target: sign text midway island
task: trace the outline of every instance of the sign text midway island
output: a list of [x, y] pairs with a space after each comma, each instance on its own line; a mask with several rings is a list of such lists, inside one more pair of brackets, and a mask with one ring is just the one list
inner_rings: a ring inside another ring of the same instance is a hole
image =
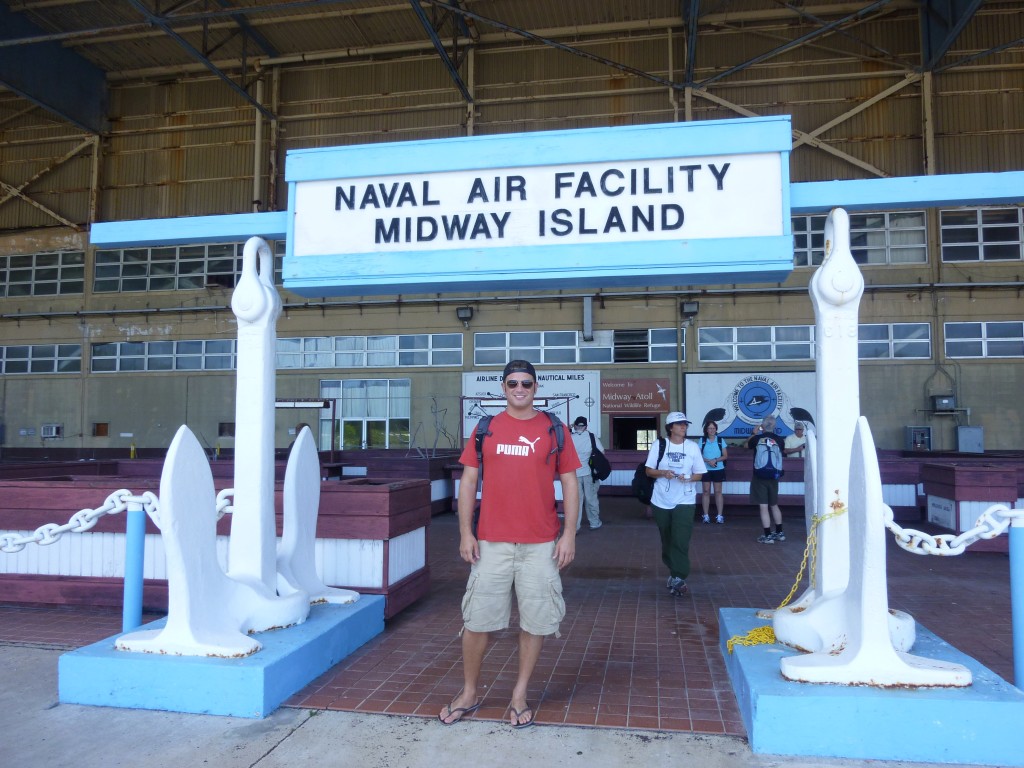
[[451, 171], [422, 174], [299, 182], [296, 189], [296, 256], [332, 253], [343, 236], [348, 253], [444, 249], [454, 246], [491, 247], [533, 245], [549, 242], [626, 241], [779, 235], [778, 209], [780, 182], [778, 158], [762, 154], [523, 167], [487, 171]]

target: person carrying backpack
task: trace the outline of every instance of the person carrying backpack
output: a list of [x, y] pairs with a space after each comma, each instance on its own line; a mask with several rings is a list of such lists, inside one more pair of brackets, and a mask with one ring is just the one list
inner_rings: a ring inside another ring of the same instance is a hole
[[690, 422], [683, 412], [670, 412], [666, 418], [667, 442], [660, 439], [652, 446], [645, 464], [647, 476], [655, 479], [651, 503], [651, 509], [661, 537], [662, 561], [670, 571], [666, 586], [673, 597], [682, 597], [687, 591], [686, 579], [690, 571], [689, 545], [692, 534], [696, 507], [696, 484], [707, 470], [696, 444], [685, 439]]
[[[490, 420], [482, 440], [468, 440], [459, 459], [464, 468], [457, 497], [461, 558], [472, 566], [462, 604], [463, 621], [462, 644], [463, 688], [437, 715], [443, 725], [453, 725], [480, 707], [480, 671], [491, 633], [509, 627], [513, 590], [517, 598], [520, 624], [518, 672], [509, 707], [509, 724], [516, 729], [533, 725], [535, 712], [525, 696], [546, 635], [557, 634], [565, 609], [559, 572], [574, 560], [578, 505], [576, 471], [581, 465], [571, 440], [559, 438], [562, 423], [533, 408], [537, 382], [534, 366], [523, 359], [508, 362], [502, 374], [502, 391], [508, 405]], [[565, 527], [560, 534], [553, 481], [561, 483]], [[473, 524], [478, 481], [483, 478], [478, 526], [474, 534]]]
[[602, 527], [598, 493], [600, 480], [593, 476], [589, 461], [595, 450], [604, 453], [604, 447], [599, 439], [588, 428], [588, 420], [583, 416], [578, 416], [573, 423], [572, 441], [582, 466], [576, 473], [579, 497], [579, 512], [577, 520], [577, 531], [581, 527], [583, 516], [583, 508], [586, 507], [587, 517], [591, 531]]
[[711, 495], [713, 489], [717, 514], [715, 523], [724, 524], [724, 507], [723, 484], [726, 474], [725, 470], [728, 457], [728, 449], [724, 441], [718, 434], [718, 424], [713, 421], [709, 421], [704, 426], [702, 436], [699, 442], [701, 453], [708, 470], [702, 478], [702, 522], [706, 524], [711, 522], [709, 516]]
[[[782, 515], [778, 503], [779, 478], [782, 474], [782, 451], [786, 440], [775, 432], [776, 418], [770, 415], [764, 418], [747, 442], [747, 447], [754, 450], [754, 469], [750, 487], [750, 502], [758, 505], [763, 531], [756, 541], [763, 544], [772, 544], [787, 540], [783, 530]], [[775, 533], [771, 531], [771, 519], [769, 515], [769, 508], [775, 524]]]

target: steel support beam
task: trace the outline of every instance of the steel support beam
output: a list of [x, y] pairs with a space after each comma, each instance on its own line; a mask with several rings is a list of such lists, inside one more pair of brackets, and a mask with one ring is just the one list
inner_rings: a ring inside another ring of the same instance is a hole
[[180, 46], [191, 56], [202, 64], [244, 99], [252, 105], [269, 120], [275, 120], [276, 116], [269, 110], [261, 104], [242, 87], [216, 66], [211, 60], [175, 31], [164, 17], [153, 14], [141, 0], [127, 0], [150, 24], [160, 29]]
[[925, 72], [933, 70], [982, 4], [982, 0], [925, 0], [920, 11], [922, 68]]
[[472, 103], [474, 99], [468, 88], [460, 75], [456, 66], [445, 49], [444, 45], [420, 4], [419, 0], [409, 0], [410, 5], [432, 42], [441, 60], [453, 81], [467, 103]]
[[[106, 114], [108, 101], [105, 73], [82, 57], [54, 42], [40, 42], [35, 44], [0, 48], [0, 84], [62, 119], [89, 133], [100, 134], [109, 129]], [[11, 12], [5, 3], [0, 3], [0, 38], [7, 39], [37, 36], [43, 34], [39, 28], [19, 15]]]
[[755, 57], [702, 81], [699, 85], [703, 88], [709, 84], [743, 70], [753, 65], [773, 58], [788, 50], [798, 47], [810, 41], [827, 34], [853, 21], [866, 17], [890, 4], [894, 0], [877, 0], [869, 5], [847, 16], [824, 25], [818, 29], [765, 53]]

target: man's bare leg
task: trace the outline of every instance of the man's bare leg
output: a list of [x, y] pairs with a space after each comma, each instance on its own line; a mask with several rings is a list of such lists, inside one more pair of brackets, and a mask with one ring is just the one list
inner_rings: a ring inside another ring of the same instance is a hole
[[[511, 704], [510, 723], [514, 725], [525, 723], [532, 719], [534, 713], [526, 711], [528, 686], [539, 657], [544, 641], [544, 636], [530, 634], [520, 630], [519, 643], [518, 678], [512, 694]], [[521, 713], [517, 718], [516, 712]]]
[[483, 658], [489, 642], [489, 633], [480, 633], [464, 629], [462, 637], [464, 682], [463, 690], [439, 713], [439, 717], [446, 723], [454, 722], [460, 719], [460, 713], [452, 714], [456, 709], [473, 707], [478, 702], [478, 689], [480, 673]]
[[780, 507], [777, 505], [771, 505], [771, 511], [776, 525], [782, 525], [782, 515]]
[[769, 515], [769, 505], [765, 504], [759, 504], [759, 511], [762, 527], [766, 529], [770, 528], [771, 522]]

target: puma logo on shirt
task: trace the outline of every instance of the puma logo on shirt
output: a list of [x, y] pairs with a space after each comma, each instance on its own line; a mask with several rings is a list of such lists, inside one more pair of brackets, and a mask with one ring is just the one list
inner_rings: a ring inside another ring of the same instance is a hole
[[515, 444], [503, 444], [499, 443], [496, 451], [498, 455], [526, 456], [535, 451], [535, 445], [540, 439], [539, 437], [532, 441], [521, 435], [517, 440], [523, 445]]

